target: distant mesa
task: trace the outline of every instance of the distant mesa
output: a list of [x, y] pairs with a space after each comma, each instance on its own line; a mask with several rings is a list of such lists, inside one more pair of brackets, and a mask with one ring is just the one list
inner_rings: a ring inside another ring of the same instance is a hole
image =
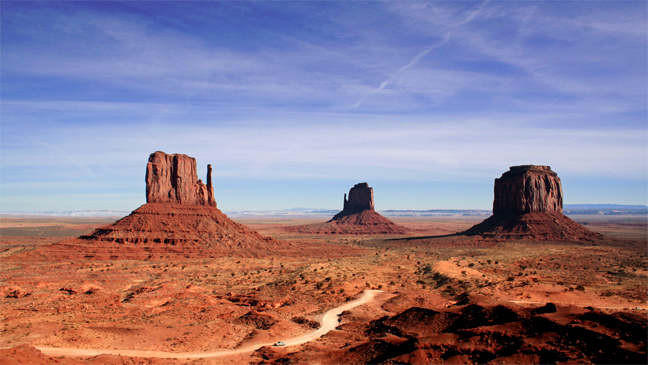
[[467, 235], [479, 235], [490, 238], [503, 239], [562, 240], [572, 241], [589, 240], [600, 238], [600, 234], [592, 232], [563, 215], [563, 194], [561, 182], [557, 175], [549, 166], [526, 165], [512, 167], [499, 178], [495, 179], [494, 192], [493, 215], [481, 223], [464, 232]]
[[324, 223], [285, 227], [285, 229], [291, 232], [307, 233], [312, 234], [403, 234], [408, 231], [406, 228], [396, 224], [378, 213], [374, 210], [374, 201], [373, 188], [369, 187], [368, 183], [364, 182], [355, 185], [349, 192], [347, 200], [347, 194], [344, 195], [344, 199], [343, 210], [335, 215], [332, 219]]
[[182, 154], [169, 154], [159, 151], [150, 155], [146, 170], [146, 196], [147, 202], [129, 215], [106, 227], [97, 229], [90, 234], [58, 244], [84, 254], [84, 258], [107, 259], [139, 259], [181, 255], [187, 258], [215, 257], [222, 253], [238, 251], [239, 255], [248, 256], [266, 255], [271, 248], [288, 248], [293, 244], [262, 236], [245, 226], [231, 220], [216, 207], [211, 177], [212, 170], [209, 164], [207, 171], [207, 185], [197, 178], [196, 159]]

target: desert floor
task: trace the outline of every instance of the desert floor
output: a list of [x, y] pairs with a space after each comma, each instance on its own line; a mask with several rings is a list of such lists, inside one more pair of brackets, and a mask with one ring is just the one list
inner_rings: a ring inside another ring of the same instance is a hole
[[[266, 252], [258, 257], [229, 257], [194, 259], [117, 260], [24, 260], [34, 251], [65, 238], [78, 236], [115, 220], [93, 218], [3, 217], [0, 223], [1, 281], [0, 287], [2, 363], [50, 363], [73, 364], [132, 363], [156, 364], [321, 363], [518, 363], [556, 362], [631, 363], [646, 356], [646, 301], [648, 290], [647, 244], [648, 218], [644, 216], [571, 216], [572, 219], [607, 237], [599, 242], [492, 241], [453, 234], [480, 222], [486, 217], [455, 217], [389, 218], [411, 230], [411, 234], [396, 236], [365, 236], [313, 235], [288, 233], [281, 227], [324, 221], [320, 219], [272, 218], [232, 218], [266, 235], [296, 244], [295, 256]], [[119, 355], [49, 356], [38, 348], [56, 348], [132, 350], [171, 353], [211, 352], [253, 347], [314, 333], [325, 312], [358, 298], [367, 289], [381, 290], [383, 296], [340, 313], [339, 327], [309, 342], [283, 347], [264, 346], [255, 351], [192, 359]], [[304, 255], [300, 247], [323, 246], [316, 257]]]

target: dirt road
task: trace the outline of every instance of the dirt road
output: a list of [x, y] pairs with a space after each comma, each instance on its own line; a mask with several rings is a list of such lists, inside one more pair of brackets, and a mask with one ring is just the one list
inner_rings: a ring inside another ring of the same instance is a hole
[[[109, 349], [88, 349], [68, 348], [36, 347], [39, 351], [49, 356], [89, 357], [104, 354], [122, 355], [126, 356], [139, 357], [171, 358], [176, 359], [209, 358], [228, 356], [240, 354], [254, 351], [264, 346], [270, 346], [275, 343], [269, 343], [255, 344], [237, 349], [202, 352], [193, 352], [177, 353], [158, 351], [152, 351]], [[367, 303], [374, 300], [375, 295], [383, 291], [375, 290], [365, 290], [362, 296], [358, 299], [344, 304], [328, 311], [324, 314], [320, 322], [321, 327], [314, 332], [299, 336], [287, 339], [278, 339], [276, 340], [286, 342], [286, 346], [293, 346], [302, 344], [317, 339], [337, 327], [339, 323], [337, 318], [342, 312]]]

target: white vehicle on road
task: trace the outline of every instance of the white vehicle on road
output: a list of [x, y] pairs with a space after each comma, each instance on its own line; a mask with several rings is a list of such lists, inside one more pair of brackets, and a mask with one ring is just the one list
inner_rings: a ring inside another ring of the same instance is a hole
[[286, 343], [282, 341], [278, 341], [280, 342], [277, 342], [273, 345], [277, 347], [284, 346], [286, 345]]

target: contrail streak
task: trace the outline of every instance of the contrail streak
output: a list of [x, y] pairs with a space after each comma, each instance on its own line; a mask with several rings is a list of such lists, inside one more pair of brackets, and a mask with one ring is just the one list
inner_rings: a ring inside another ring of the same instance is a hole
[[426, 55], [433, 50], [442, 46], [449, 41], [453, 30], [472, 21], [474, 19], [482, 12], [484, 8], [491, 0], [486, 0], [480, 5], [478, 9], [468, 15], [463, 21], [453, 24], [443, 40], [438, 44], [430, 47], [415, 56], [409, 63], [398, 70], [386, 80], [381, 83], [379, 87], [373, 90], [368, 94], [360, 99], [354, 106], [354, 109], [358, 107], [373, 95], [383, 90], [388, 85], [402, 72], [415, 65]]

